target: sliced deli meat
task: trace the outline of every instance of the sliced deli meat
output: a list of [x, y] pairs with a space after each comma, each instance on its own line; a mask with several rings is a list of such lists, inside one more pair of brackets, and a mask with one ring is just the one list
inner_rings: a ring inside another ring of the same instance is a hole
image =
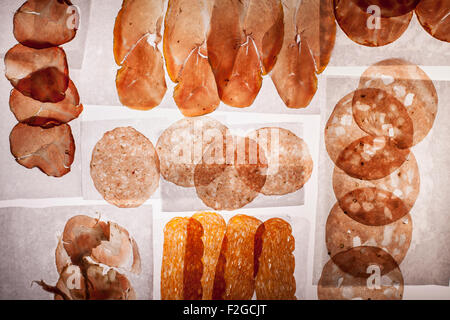
[[421, 0], [417, 6], [415, 11], [419, 21], [423, 28], [431, 35], [435, 38], [443, 41], [450, 42], [450, 2], [447, 0]]
[[380, 15], [387, 18], [394, 17], [406, 14], [414, 10], [415, 8], [421, 0], [353, 0], [362, 10], [366, 11], [372, 9], [369, 7], [374, 6], [378, 7], [380, 11]]

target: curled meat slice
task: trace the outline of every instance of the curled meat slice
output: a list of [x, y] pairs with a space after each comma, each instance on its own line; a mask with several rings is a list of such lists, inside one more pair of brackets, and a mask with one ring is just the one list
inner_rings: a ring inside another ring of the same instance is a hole
[[351, 0], [354, 2], [364, 11], [370, 10], [369, 6], [376, 6], [379, 8], [381, 16], [386, 18], [400, 16], [408, 13], [414, 10], [415, 8], [421, 0]]
[[42, 49], [35, 49], [24, 46], [19, 43], [7, 52], [5, 56], [6, 78], [10, 81], [13, 86], [23, 94], [36, 100], [44, 102], [58, 102], [64, 99], [69, 84], [68, 67], [65, 51], [61, 48], [57, 47]]
[[450, 2], [447, 0], [421, 0], [417, 6], [415, 11], [419, 21], [425, 30], [435, 38], [443, 41], [450, 42]]
[[39, 49], [44, 48], [58, 46], [70, 41], [75, 37], [79, 22], [79, 14], [75, 6], [68, 0], [28, 0], [17, 10], [14, 16], [14, 35], [18, 42], [26, 46]]
[[29, 169], [37, 167], [43, 172], [50, 176], [60, 177], [70, 172], [70, 167], [74, 159], [75, 145], [70, 126], [66, 124], [46, 129], [39, 127], [30, 126], [25, 124], [19, 123], [13, 129], [10, 135], [10, 149], [17, 162]]
[[90, 265], [87, 269], [86, 273], [87, 283], [87, 289], [89, 300], [136, 300], [136, 294], [134, 290], [126, 276], [113, 269], [109, 269], [105, 272], [103, 267], [95, 265]]
[[83, 105], [80, 104], [78, 92], [72, 81], [70, 81], [68, 88], [65, 94], [65, 98], [61, 101], [56, 103], [44, 103], [26, 96], [15, 89], [11, 91], [9, 103], [10, 105], [10, 109], [14, 114], [18, 121], [33, 126], [40, 126], [45, 128], [70, 122], [72, 120], [77, 118], [83, 110]]

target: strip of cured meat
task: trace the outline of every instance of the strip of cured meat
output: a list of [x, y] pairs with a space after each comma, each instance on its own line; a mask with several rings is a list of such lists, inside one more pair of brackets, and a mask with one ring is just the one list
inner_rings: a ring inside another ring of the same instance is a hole
[[83, 106], [80, 102], [78, 92], [72, 81], [70, 81], [67, 91], [65, 93], [65, 97], [62, 101], [55, 103], [44, 103], [26, 96], [15, 89], [11, 91], [9, 103], [10, 109], [14, 114], [18, 121], [33, 126], [40, 126], [45, 128], [70, 122], [72, 120], [77, 118], [83, 110]]
[[213, 1], [203, 0], [170, 0], [168, 4], [168, 9], [166, 14], [164, 34], [164, 55], [169, 76], [173, 81], [178, 83], [174, 93], [174, 99], [181, 112], [186, 116], [197, 116], [206, 114], [215, 110], [220, 103], [215, 78], [208, 60], [208, 55], [206, 41], [209, 30]]
[[262, 74], [267, 74], [272, 69], [282, 45], [283, 33], [283, 11], [279, 0], [246, 0], [242, 1], [234, 0], [219, 0], [214, 3], [211, 21], [211, 27], [207, 42], [208, 56], [217, 84], [219, 96], [224, 103], [234, 107], [247, 107], [251, 105], [259, 92], [262, 82]]
[[413, 207], [420, 191], [420, 176], [418, 166], [413, 153], [410, 153], [405, 161], [398, 169], [388, 176], [379, 180], [362, 180], [350, 177], [342, 170], [335, 166], [333, 177], [333, 189], [340, 206], [346, 215], [363, 224], [371, 226], [379, 226], [389, 224], [405, 216]]
[[412, 238], [412, 220], [409, 214], [398, 220], [390, 224], [379, 226], [370, 226], [364, 225], [354, 220], [349, 216], [344, 213], [337, 203], [332, 208], [326, 224], [326, 245], [328, 250], [328, 254], [332, 257], [339, 253], [358, 246], [371, 246], [381, 248], [389, 253], [399, 265], [402, 262], [410, 246]]
[[[364, 71], [360, 79], [359, 89], [374, 88], [382, 90], [394, 97], [404, 105], [413, 125], [413, 138], [412, 145], [415, 145], [424, 139], [432, 128], [437, 113], [438, 105], [438, 96], [434, 85], [432, 81], [423, 70], [416, 65], [400, 59], [389, 59], [374, 64]], [[395, 111], [391, 111], [390, 117], [401, 117], [406, 118], [403, 112]]]
[[90, 166], [90, 171], [92, 179], [96, 188], [106, 201], [118, 207], [124, 208], [137, 207], [141, 205], [155, 192], [159, 185], [159, 178], [160, 176], [158, 155], [150, 140], [132, 127], [120, 127], [110, 131], [106, 132], [100, 140], [96, 144], [93, 151]]
[[435, 38], [443, 41], [450, 42], [450, 2], [447, 0], [421, 0], [417, 6], [415, 11], [417, 16], [420, 23], [427, 32]]
[[164, 1], [162, 0], [153, 1], [139, 0], [124, 0], [122, 7], [117, 16], [114, 29], [114, 55], [117, 64], [121, 66], [117, 73], [116, 82], [117, 91], [121, 102], [128, 107], [141, 110], [147, 110], [155, 107], [159, 105], [167, 89], [165, 80], [164, 65], [164, 60], [157, 46], [161, 39], [160, 31], [163, 17]]
[[351, 0], [354, 2], [364, 11], [368, 10], [370, 6], [376, 6], [380, 9], [380, 13], [382, 17], [388, 18], [390, 17], [394, 17], [406, 14], [414, 10], [415, 8], [421, 0]]
[[274, 127], [265, 127], [257, 130], [249, 134], [249, 137], [257, 142], [264, 151], [268, 162], [268, 167], [266, 181], [260, 192], [266, 195], [281, 195], [294, 192], [301, 188], [308, 181], [311, 176], [313, 168], [313, 162], [306, 143], [292, 132], [286, 129]]
[[203, 228], [203, 234], [202, 239], [204, 246], [204, 251], [202, 259], [203, 267], [203, 273], [201, 281], [202, 285], [202, 300], [211, 300], [213, 297], [213, 291], [216, 268], [219, 258], [226, 229], [226, 224], [223, 218], [219, 214], [211, 212], [201, 212], [193, 215], [192, 218], [200, 222]]
[[58, 46], [70, 41], [75, 37], [79, 22], [79, 14], [75, 6], [68, 0], [28, 0], [17, 10], [14, 16], [14, 35], [18, 42], [26, 46], [39, 49]]
[[69, 74], [67, 61], [65, 52], [62, 48], [56, 47], [41, 49], [35, 49], [24, 46], [19, 43], [6, 53], [5, 57], [6, 77], [16, 89], [25, 95], [39, 101], [56, 103], [63, 100], [69, 84]]
[[255, 262], [259, 258], [255, 256], [255, 236], [258, 229], [262, 222], [256, 218], [244, 215], [236, 215], [229, 220], [226, 230], [226, 245], [222, 247], [221, 255], [224, 260], [223, 268], [221, 268], [222, 273], [216, 272], [215, 278], [222, 278], [224, 282], [221, 292], [214, 288], [215, 299], [228, 300], [251, 300], [255, 289]]
[[19, 123], [12, 130], [10, 136], [10, 149], [17, 162], [23, 166], [30, 169], [36, 167], [49, 176], [57, 177], [61, 177], [70, 172], [70, 167], [74, 160], [75, 149], [75, 145], [70, 126], [66, 124], [51, 128], [46, 129]]
[[177, 185], [185, 187], [194, 187], [194, 173], [195, 167], [202, 159], [203, 154], [209, 147], [213, 143], [217, 140], [223, 142], [228, 132], [228, 128], [217, 120], [207, 117], [197, 117], [195, 118], [185, 118], [173, 124], [162, 133], [158, 139], [156, 147], [160, 161], [161, 173], [165, 180], [169, 181]]
[[292, 234], [292, 229], [289, 223], [279, 218], [274, 218], [268, 220], [261, 224], [256, 233], [255, 240], [255, 250], [259, 255], [257, 266], [255, 267], [256, 273], [255, 286], [256, 296], [258, 300], [295, 300], [296, 285], [294, 276], [295, 262], [295, 258], [293, 254], [295, 247], [295, 240]]
[[355, 0], [334, 0], [334, 5], [336, 21], [347, 36], [353, 41], [364, 46], [377, 47], [386, 45], [395, 41], [405, 32], [408, 27], [413, 15], [412, 10], [406, 14], [388, 18], [381, 16], [381, 10], [379, 16], [373, 11], [363, 9], [356, 4]]
[[353, 248], [339, 253], [324, 266], [318, 286], [318, 299], [323, 300], [398, 300], [403, 298], [404, 284], [403, 276], [400, 269], [395, 261], [388, 253], [381, 249], [376, 247], [366, 247], [362, 246]]
[[204, 252], [204, 246], [202, 240], [203, 232], [203, 228], [200, 222], [192, 218], [174, 218], [165, 225], [164, 230], [164, 237], [163, 254], [161, 272], [161, 300], [198, 300], [202, 299], [202, 284], [203, 266], [202, 259]]

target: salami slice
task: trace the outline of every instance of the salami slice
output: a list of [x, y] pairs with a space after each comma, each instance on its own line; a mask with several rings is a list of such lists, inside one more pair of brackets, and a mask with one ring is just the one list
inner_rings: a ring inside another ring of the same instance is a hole
[[39, 101], [46, 102], [58, 102], [64, 99], [69, 83], [67, 58], [64, 50], [58, 47], [47, 48], [38, 50], [17, 44], [6, 53], [5, 57], [6, 77], [16, 89], [25, 95]]
[[414, 205], [420, 190], [420, 176], [418, 167], [414, 156], [411, 152], [406, 160], [398, 169], [388, 176], [382, 179], [369, 181], [365, 180], [356, 179], [349, 176], [342, 170], [336, 167], [333, 174], [333, 187], [335, 194], [340, 206], [347, 215], [353, 219], [363, 224], [371, 226], [379, 226], [389, 224], [402, 218], [409, 212]]
[[378, 247], [389, 253], [398, 264], [402, 262], [410, 246], [412, 235], [412, 220], [409, 214], [398, 220], [390, 224], [379, 226], [370, 226], [364, 225], [354, 220], [343, 211], [338, 204], [334, 204], [326, 223], [326, 245], [328, 250], [328, 254], [332, 257], [339, 253], [358, 246], [369, 246]]
[[198, 300], [202, 298], [202, 285], [201, 281], [203, 273], [203, 268], [202, 257], [204, 253], [204, 246], [202, 240], [203, 232], [203, 228], [200, 222], [192, 218], [173, 218], [164, 228], [164, 238], [163, 255], [161, 271], [161, 300]]
[[118, 207], [124, 208], [137, 207], [143, 204], [156, 190], [159, 184], [159, 161], [158, 156], [151, 142], [143, 135], [131, 127], [121, 127], [105, 133], [103, 137], [98, 141], [94, 148], [90, 165], [90, 170], [92, 179], [96, 188], [106, 201]]
[[[259, 256], [256, 272], [255, 288], [257, 300], [295, 300], [296, 285], [294, 276], [295, 260], [293, 253], [295, 246], [295, 240], [292, 234], [291, 226], [284, 220], [278, 218], [274, 218], [268, 220], [261, 224], [256, 233], [255, 242], [255, 251]], [[259, 241], [261, 248], [258, 248]]]
[[74, 160], [75, 149], [75, 145], [70, 126], [66, 124], [51, 128], [46, 129], [30, 126], [25, 124], [19, 123], [13, 129], [10, 134], [10, 149], [12, 154], [20, 165], [30, 169], [36, 167], [49, 176], [57, 177], [61, 177], [70, 172], [70, 167]]
[[389, 95], [393, 96], [403, 104], [413, 124], [413, 141], [412, 145], [415, 145], [424, 139], [432, 128], [437, 113], [438, 101], [436, 90], [433, 83], [426, 73], [416, 65], [400, 59], [389, 59], [374, 64], [364, 71], [360, 79], [359, 89], [372, 88], [383, 90]]
[[313, 162], [306, 143], [292, 132], [283, 128], [271, 127], [265, 127], [257, 130], [249, 134], [249, 137], [257, 142], [264, 151], [268, 162], [266, 181], [260, 192], [266, 195], [281, 195], [291, 193], [296, 191], [304, 186], [311, 176], [313, 168]]
[[226, 224], [223, 218], [219, 214], [210, 212], [201, 212], [193, 215], [192, 218], [200, 222], [203, 228], [203, 234], [202, 239], [204, 246], [204, 253], [202, 258], [203, 268], [203, 273], [201, 281], [202, 285], [202, 300], [211, 300], [213, 297], [213, 289], [216, 270], [226, 230]]
[[353, 41], [364, 46], [377, 47], [386, 45], [395, 41], [405, 32], [408, 27], [413, 15], [412, 11], [403, 15], [388, 18], [381, 16], [381, 10], [379, 16], [376, 15], [376, 11], [363, 9], [357, 5], [355, 0], [334, 0], [334, 9], [337, 22], [346, 35]]
[[414, 10], [417, 5], [421, 0], [353, 0], [363, 11], [367, 11], [370, 6], [377, 6], [380, 10], [381, 16], [387, 18], [399, 16], [406, 14]]
[[83, 105], [80, 104], [78, 92], [72, 81], [70, 81], [67, 91], [65, 93], [65, 97], [62, 101], [55, 103], [43, 103], [26, 96], [15, 89], [11, 91], [9, 103], [10, 105], [10, 109], [14, 114], [18, 121], [29, 125], [47, 128], [69, 122], [79, 116], [83, 110]]
[[374, 247], [356, 247], [339, 253], [324, 266], [318, 286], [318, 296], [320, 300], [399, 300], [403, 298], [404, 284], [403, 276], [400, 269], [395, 261], [388, 253], [381, 249]]
[[435, 38], [443, 41], [450, 42], [450, 5], [449, 1], [445, 0], [421, 0], [417, 6], [415, 11], [419, 21], [423, 28], [431, 35]]
[[75, 6], [68, 0], [28, 0], [17, 10], [14, 16], [14, 35], [18, 42], [26, 46], [39, 49], [57, 46], [61, 45], [70, 41], [75, 37], [79, 22], [79, 14]]

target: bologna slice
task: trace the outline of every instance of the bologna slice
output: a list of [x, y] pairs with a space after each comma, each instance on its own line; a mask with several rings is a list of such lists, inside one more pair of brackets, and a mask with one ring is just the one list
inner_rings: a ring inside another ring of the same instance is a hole
[[65, 93], [65, 97], [62, 101], [55, 103], [44, 103], [26, 96], [15, 89], [11, 91], [9, 103], [10, 105], [10, 109], [14, 114], [16, 118], [19, 122], [34, 126], [40, 126], [45, 128], [70, 122], [72, 120], [77, 118], [83, 110], [83, 106], [80, 102], [78, 92], [72, 81], [70, 81], [67, 91]]
[[292, 229], [289, 223], [279, 218], [274, 218], [268, 220], [261, 224], [256, 233], [255, 242], [255, 255], [259, 256], [257, 261], [255, 286], [256, 296], [258, 300], [295, 300], [296, 285], [294, 276], [295, 260], [293, 253], [295, 246], [295, 240], [292, 234]]
[[220, 289], [214, 288], [214, 298], [224, 300], [251, 300], [255, 289], [255, 261], [259, 258], [255, 256], [255, 236], [258, 229], [262, 222], [256, 218], [244, 215], [236, 215], [230, 219], [227, 225], [225, 237], [226, 237], [226, 245], [222, 246], [221, 256], [224, 262], [223, 267], [218, 269], [222, 272], [216, 272], [215, 278], [222, 279], [224, 285]]
[[268, 167], [266, 181], [260, 192], [266, 195], [281, 195], [291, 193], [296, 191], [304, 186], [311, 176], [313, 168], [313, 162], [307, 145], [303, 140], [287, 129], [272, 127], [260, 128], [254, 132], [250, 133], [249, 137], [257, 142], [264, 151], [268, 162]]
[[79, 14], [75, 6], [68, 0], [28, 0], [17, 10], [14, 16], [14, 35], [18, 42], [26, 46], [39, 49], [57, 46], [61, 45], [70, 41], [75, 37], [77, 31], [79, 20]]
[[66, 124], [51, 128], [46, 129], [19, 123], [12, 130], [10, 136], [10, 149], [17, 162], [23, 166], [30, 169], [36, 167], [49, 176], [57, 177], [61, 177], [70, 172], [70, 167], [74, 160], [75, 149], [75, 145], [70, 126]]
[[383, 90], [389, 95], [393, 96], [403, 104], [413, 124], [413, 141], [412, 145], [415, 145], [424, 139], [432, 128], [437, 113], [438, 105], [438, 99], [436, 90], [432, 81], [423, 70], [416, 65], [400, 59], [389, 59], [376, 63], [365, 70], [360, 79], [359, 89], [372, 88]]
[[443, 41], [450, 42], [450, 2], [446, 0], [421, 0], [417, 6], [415, 11], [417, 16], [420, 23], [427, 32], [435, 38]]
[[92, 179], [96, 188], [106, 201], [118, 207], [124, 208], [137, 207], [143, 204], [156, 190], [159, 184], [159, 161], [158, 156], [152, 143], [143, 135], [132, 127], [119, 127], [104, 134], [102, 138], [98, 141], [93, 150], [90, 166], [90, 171]]
[[411, 152], [406, 160], [396, 171], [384, 178], [377, 180], [362, 180], [353, 178], [349, 176], [342, 170], [335, 166], [333, 177], [333, 189], [340, 206], [347, 215], [353, 219], [363, 224], [371, 226], [379, 226], [389, 224], [405, 216], [413, 207], [420, 191], [420, 176], [418, 166], [414, 156]]
[[354, 220], [343, 211], [338, 204], [335, 204], [328, 217], [326, 225], [326, 245], [328, 250], [328, 254], [332, 257], [339, 253], [358, 246], [371, 246], [381, 248], [390, 254], [399, 265], [402, 262], [408, 251], [412, 238], [412, 220], [409, 214], [398, 220], [390, 224], [379, 226], [368, 226], [360, 223]]
[[399, 300], [403, 298], [404, 284], [403, 276], [400, 269], [395, 261], [388, 253], [381, 249], [376, 247], [368, 247], [360, 246], [339, 253], [332, 259], [327, 262], [322, 271], [322, 274], [318, 284], [318, 298], [321, 300]]
[[412, 11], [403, 15], [388, 18], [376, 15], [373, 11], [368, 11], [363, 9], [356, 4], [355, 0], [334, 0], [334, 4], [336, 21], [347, 36], [353, 41], [364, 46], [377, 47], [386, 45], [395, 41], [405, 32], [409, 25], [411, 19], [413, 15]]
[[215, 140], [223, 142], [228, 131], [227, 127], [215, 119], [207, 117], [197, 117], [195, 118], [185, 118], [173, 124], [162, 133], [159, 138], [156, 147], [160, 162], [161, 173], [165, 180], [169, 181], [177, 185], [185, 187], [194, 187], [194, 172], [196, 164], [200, 162], [204, 153]]
[[219, 214], [210, 212], [201, 212], [193, 215], [192, 218], [200, 222], [203, 228], [203, 234], [202, 239], [204, 246], [204, 253], [202, 258], [203, 268], [203, 273], [201, 281], [202, 285], [202, 300], [210, 300], [213, 298], [214, 278], [215, 280], [216, 267], [218, 263], [224, 237], [226, 230], [226, 224], [223, 218]]
[[376, 6], [380, 9], [380, 13], [382, 17], [388, 18], [390, 17], [394, 17], [406, 14], [414, 10], [417, 5], [421, 0], [353, 0], [362, 10], [367, 11], [370, 6]]
[[25, 95], [39, 101], [46, 102], [58, 102], [63, 100], [69, 84], [68, 67], [66, 55], [63, 49], [56, 47], [41, 49], [35, 49], [24, 46], [18, 43], [6, 53], [5, 57], [6, 77], [16, 89]]
[[202, 299], [202, 284], [203, 266], [202, 259], [204, 252], [204, 246], [202, 240], [203, 232], [203, 228], [200, 222], [192, 218], [174, 218], [165, 225], [164, 230], [164, 237], [163, 254], [161, 272], [161, 300], [198, 300]]

